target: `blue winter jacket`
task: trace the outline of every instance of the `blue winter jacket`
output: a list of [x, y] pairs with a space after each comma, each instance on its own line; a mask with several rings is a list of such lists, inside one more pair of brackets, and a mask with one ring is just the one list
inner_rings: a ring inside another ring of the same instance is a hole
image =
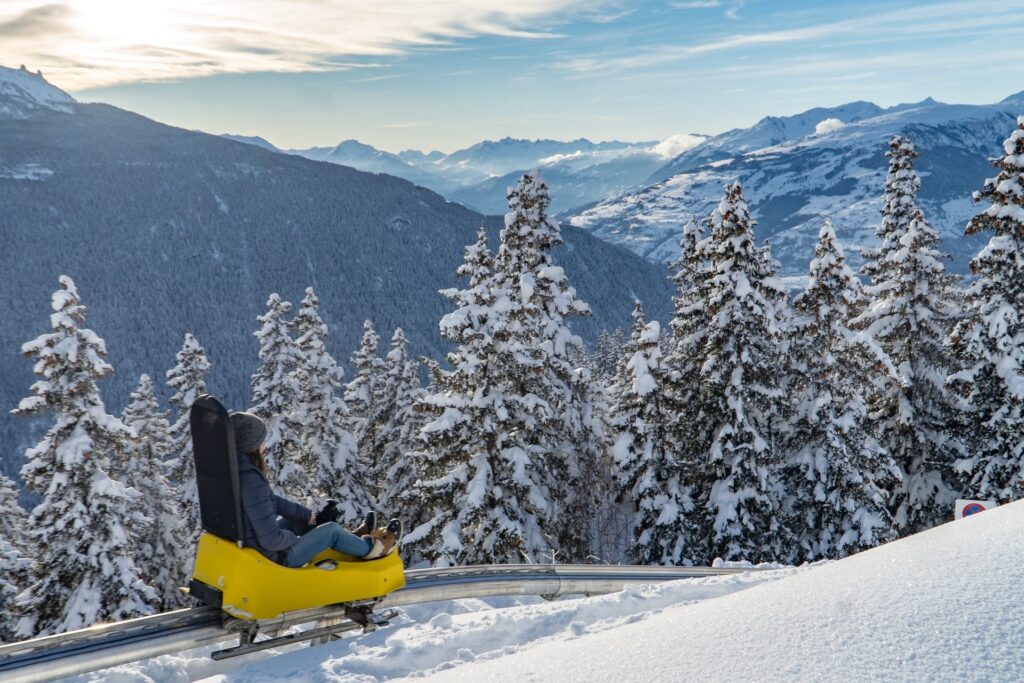
[[274, 494], [263, 474], [251, 461], [247, 454], [238, 453], [238, 463], [243, 523], [243, 545], [255, 548], [270, 559], [279, 561], [283, 553], [297, 541], [297, 536], [291, 531], [279, 528], [277, 521], [278, 515], [303, 528], [308, 524], [311, 514], [310, 510], [301, 505]]

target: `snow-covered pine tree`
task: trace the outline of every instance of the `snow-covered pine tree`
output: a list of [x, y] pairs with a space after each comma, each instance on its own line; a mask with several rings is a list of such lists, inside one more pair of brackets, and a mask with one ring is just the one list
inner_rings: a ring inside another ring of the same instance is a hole
[[599, 334], [592, 359], [592, 373], [594, 380], [605, 386], [609, 385], [614, 379], [620, 361], [624, 355], [626, 345], [628, 340], [621, 327], [617, 327], [611, 332], [604, 330]]
[[545, 522], [546, 530], [556, 538], [561, 560], [581, 560], [589, 554], [594, 488], [584, 482], [574, 485], [602, 451], [599, 421], [593, 419], [593, 396], [587, 374], [579, 373], [570, 360], [571, 347], [582, 346], [582, 340], [571, 332], [567, 324], [569, 318], [590, 315], [589, 305], [576, 298], [576, 290], [569, 285], [562, 268], [554, 264], [550, 250], [562, 242], [559, 226], [547, 216], [550, 200], [547, 185], [537, 170], [526, 172], [508, 193], [509, 209], [501, 235], [501, 245], [495, 259], [496, 269], [502, 273], [515, 306], [508, 314], [526, 355], [518, 355], [511, 376], [517, 393], [543, 409], [524, 418], [523, 426], [541, 463], [550, 497]]
[[885, 280], [886, 271], [891, 269], [891, 264], [886, 264], [885, 254], [898, 251], [901, 240], [906, 233], [910, 223], [917, 211], [915, 200], [917, 193], [920, 189], [920, 180], [913, 168], [913, 160], [918, 156], [911, 139], [897, 135], [890, 139], [888, 144], [890, 148], [886, 155], [890, 162], [885, 182], [885, 193], [883, 198], [882, 221], [876, 230], [879, 247], [861, 250], [865, 262], [860, 271], [874, 282]]
[[632, 371], [627, 365], [637, 351], [637, 342], [646, 324], [641, 302], [636, 299], [632, 315], [633, 321], [630, 336], [623, 335], [620, 327], [615, 331], [623, 337], [620, 349], [620, 357], [610, 364], [616, 369], [603, 386], [600, 404], [603, 431], [606, 436], [604, 452], [598, 462], [601, 472], [596, 488], [602, 498], [594, 514], [594, 556], [605, 562], [620, 563], [632, 561], [635, 510], [632, 499], [625, 494], [620, 483], [621, 472], [615, 461], [613, 453], [615, 441], [626, 426], [620, 408], [626, 403], [632, 390]]
[[755, 225], [744, 199], [739, 181], [727, 186], [724, 198], [705, 223], [710, 235], [707, 252], [711, 261], [707, 284], [707, 329], [703, 344], [701, 373], [704, 388], [700, 415], [694, 417], [705, 423], [711, 438], [703, 480], [707, 487], [694, 502], [704, 526], [710, 552], [702, 558], [786, 561], [793, 547], [780, 510], [782, 453], [774, 438], [772, 423], [778, 421], [781, 399], [779, 385], [780, 339], [785, 330], [782, 309], [787, 295], [764, 248], [755, 246], [752, 232]]
[[185, 606], [180, 589], [191, 568], [180, 544], [180, 520], [173, 492], [166, 478], [166, 457], [173, 449], [167, 412], [160, 409], [151, 378], [143, 373], [136, 389], [131, 395], [131, 400], [122, 413], [122, 422], [132, 430], [132, 436], [123, 452], [123, 459], [119, 469], [125, 483], [140, 492], [140, 509], [150, 520], [136, 536], [137, 550], [135, 555], [144, 580], [155, 590], [158, 600], [155, 606], [159, 612]]
[[0, 643], [11, 642], [18, 639], [18, 608], [16, 602], [17, 596], [29, 585], [32, 568], [32, 561], [28, 558], [12, 543], [0, 535]]
[[278, 293], [273, 293], [268, 297], [266, 313], [257, 318], [261, 328], [254, 333], [260, 345], [259, 354], [260, 366], [252, 376], [253, 401], [249, 411], [259, 416], [267, 423], [267, 433], [264, 440], [268, 480], [273, 484], [279, 483], [281, 468], [295, 465], [290, 459], [296, 448], [294, 416], [296, 395], [298, 388], [294, 373], [298, 360], [298, 354], [290, 329], [292, 323], [285, 318], [291, 314], [293, 304], [282, 300]]
[[439, 379], [442, 375], [441, 365], [436, 359], [424, 356], [420, 356], [419, 363], [425, 368], [428, 379], [428, 384], [425, 390], [425, 395], [430, 395], [434, 393]]
[[635, 350], [626, 363], [626, 381], [619, 387], [611, 411], [611, 422], [617, 426], [612, 452], [621, 492], [632, 502], [635, 512], [632, 528], [633, 538], [630, 555], [635, 563], [645, 564], [677, 565], [683, 563], [686, 543], [684, 518], [692, 512], [693, 506], [683, 472], [670, 449], [671, 443], [667, 433], [667, 406], [664, 399], [666, 369], [662, 361], [660, 342], [660, 325], [657, 321], [646, 323], [641, 305], [637, 302], [634, 312], [634, 328], [630, 346]]
[[912, 165], [917, 153], [907, 137], [896, 136], [891, 138], [881, 224], [876, 233], [882, 245], [862, 269], [873, 281], [866, 289], [871, 305], [852, 323], [855, 328], [864, 331], [880, 358], [870, 391], [869, 414], [882, 448], [889, 453], [903, 470], [903, 477], [894, 490], [890, 501], [898, 530], [903, 534], [915, 533], [950, 519], [959, 490], [953, 464], [963, 454], [956, 427], [957, 405], [944, 384], [951, 371], [950, 353], [945, 344], [953, 322], [960, 316], [953, 293], [954, 279], [946, 273], [942, 261], [947, 257], [938, 251], [939, 238], [914, 202], [920, 183]]
[[598, 512], [609, 491], [607, 473], [611, 466], [606, 447], [604, 425], [605, 398], [601, 387], [594, 383], [589, 368], [575, 368], [569, 378], [571, 394], [565, 409], [563, 440], [559, 447], [567, 466], [567, 479], [563, 481], [561, 490], [554, 489], [562, 508], [561, 516], [556, 512], [547, 522], [549, 530], [554, 528], [559, 539], [559, 554], [555, 559], [562, 562], [580, 562], [594, 556], [597, 531]]
[[592, 550], [587, 560], [596, 559], [614, 564], [628, 562], [628, 553], [632, 540], [630, 536], [633, 519], [632, 502], [617, 499], [620, 491], [611, 451], [606, 440], [614, 437], [614, 431], [608, 426], [613, 405], [607, 386], [602, 384], [596, 387], [593, 401], [595, 418], [601, 421], [603, 440], [599, 445], [601, 449], [595, 458], [583, 463], [591, 468], [581, 480], [591, 487], [594, 502], [592, 511], [591, 534]]
[[25, 550], [24, 537], [26, 518], [25, 512], [18, 503], [14, 482], [0, 474], [0, 643], [14, 640], [17, 626], [17, 617], [14, 599], [28, 585], [32, 561], [24, 555]]
[[177, 409], [178, 416], [170, 429], [172, 459], [167, 461], [170, 484], [177, 493], [179, 504], [178, 514], [182, 524], [178, 527], [179, 545], [190, 562], [201, 531], [200, 514], [190, 424], [190, 409], [196, 399], [207, 392], [205, 377], [211, 366], [203, 348], [191, 333], [186, 333], [182, 348], [176, 355], [176, 366], [166, 372], [166, 384], [173, 392], [169, 402]]
[[548, 505], [540, 483], [539, 457], [524, 427], [536, 428], [524, 419], [547, 406], [517, 390], [523, 381], [520, 357], [529, 354], [512, 332], [516, 329], [508, 316], [519, 300], [510, 298], [504, 275], [497, 270], [482, 227], [476, 242], [465, 249], [465, 259], [456, 274], [468, 279], [466, 288], [441, 291], [457, 308], [440, 320], [441, 335], [459, 346], [447, 355], [452, 371], [434, 370], [434, 390], [419, 406], [430, 418], [422, 430], [425, 472], [415, 489], [428, 511], [429, 519], [405, 537], [406, 547], [438, 566], [536, 561], [551, 547], [541, 530], [541, 517]]
[[385, 358], [385, 377], [378, 401], [374, 406], [367, 420], [365, 443], [379, 466], [371, 475], [378, 486], [377, 504], [387, 515], [400, 517], [410, 530], [426, 521], [426, 512], [421, 502], [413, 493], [413, 486], [422, 474], [419, 431], [423, 424], [423, 414], [415, 410], [415, 405], [425, 397], [418, 375], [419, 364], [409, 358], [407, 350], [408, 342], [401, 328], [397, 328], [392, 336], [390, 349]]
[[865, 378], [870, 362], [867, 353], [848, 324], [864, 302], [860, 283], [847, 265], [830, 219], [826, 219], [819, 233], [806, 290], [795, 299], [796, 327], [792, 348], [794, 365], [799, 369], [789, 391], [795, 405], [789, 441], [790, 458], [785, 506], [789, 511], [790, 525], [799, 545], [798, 562], [842, 557], [891, 540], [895, 536], [887, 499], [889, 490], [898, 481], [900, 470], [870, 432], [864, 395]]
[[312, 288], [307, 288], [301, 307], [294, 321], [298, 359], [295, 375], [298, 389], [295, 414], [298, 448], [281, 472], [281, 485], [287, 495], [312, 504], [314, 494], [338, 500], [342, 523], [349, 524], [364, 517], [371, 504], [366, 487], [366, 474], [358, 462], [355, 438], [346, 428], [349, 418], [345, 403], [339, 393], [342, 385], [343, 372], [326, 348], [328, 330], [319, 313], [319, 302]]
[[101, 620], [119, 620], [150, 613], [156, 594], [143, 582], [140, 569], [134, 561], [134, 531], [141, 520], [131, 513], [132, 499], [139, 494], [108, 476], [110, 453], [122, 448], [131, 431], [106, 411], [95, 381], [111, 373], [103, 340], [84, 325], [86, 311], [72, 278], [60, 276], [60, 288], [52, 297], [51, 331], [23, 344], [22, 353], [35, 360], [34, 371], [41, 378], [31, 386], [32, 395], [22, 400], [13, 415], [54, 414], [55, 422], [38, 444], [27, 450], [21, 476], [29, 489], [43, 498], [29, 518], [26, 534], [27, 545], [35, 550], [30, 586], [16, 598], [19, 637], [52, 634], [84, 627]]
[[966, 293], [966, 316], [954, 329], [951, 341], [962, 370], [951, 375], [948, 383], [966, 401], [967, 457], [957, 464], [968, 480], [963, 496], [1007, 502], [1024, 496], [1024, 441], [1020, 438], [1024, 430], [1024, 203], [1024, 119], [1023, 115], [1017, 119], [1017, 127], [1004, 142], [1004, 156], [997, 161], [998, 176], [986, 180], [981, 191], [974, 194], [975, 201], [987, 200], [991, 205], [972, 219], [967, 228], [967, 235], [991, 233], [990, 241], [971, 262], [971, 271], [976, 277]]
[[5, 539], [17, 548], [24, 548], [25, 544], [23, 536], [27, 521], [27, 515], [18, 502], [18, 492], [15, 482], [0, 473], [0, 539]]
[[350, 428], [359, 445], [359, 453], [369, 470], [376, 469], [373, 459], [377, 454], [369, 453], [363, 447], [363, 436], [366, 420], [378, 399], [386, 370], [384, 362], [379, 355], [380, 338], [377, 334], [370, 320], [365, 320], [359, 349], [353, 353], [350, 359], [354, 374], [353, 380], [344, 386], [344, 398], [350, 418]]
[[[667, 406], [666, 446], [674, 455], [689, 483], [691, 496], [694, 501], [706, 501], [714, 480], [708, 455], [711, 445], [713, 423], [704, 417], [708, 414], [702, 369], [707, 356], [705, 346], [710, 325], [711, 239], [705, 232], [702, 224], [691, 218], [684, 224], [680, 240], [680, 256], [670, 267], [670, 277], [677, 291], [673, 298], [674, 312], [669, 325], [673, 333], [664, 361], [665, 371], [663, 398]], [[699, 510], [684, 519], [685, 533], [688, 543], [684, 551], [689, 562], [706, 565], [714, 559], [711, 553], [711, 525], [703, 520], [704, 512]]]

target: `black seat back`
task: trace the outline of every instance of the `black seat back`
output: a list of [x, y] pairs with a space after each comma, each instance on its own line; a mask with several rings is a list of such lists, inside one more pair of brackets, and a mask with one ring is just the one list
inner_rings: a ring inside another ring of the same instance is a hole
[[227, 411], [217, 399], [207, 394], [199, 397], [190, 408], [190, 421], [202, 528], [206, 531], [232, 541], [241, 541], [243, 533], [239, 479], [234, 430]]

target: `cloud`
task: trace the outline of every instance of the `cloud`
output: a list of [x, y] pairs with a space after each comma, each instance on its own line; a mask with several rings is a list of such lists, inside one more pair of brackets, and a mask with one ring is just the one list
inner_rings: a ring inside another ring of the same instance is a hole
[[727, 9], [724, 14], [728, 18], [734, 20], [740, 19], [739, 15], [739, 11], [743, 8], [745, 4], [745, 0], [735, 0], [732, 6]]
[[[683, 10], [706, 9], [721, 7], [723, 4], [723, 0], [681, 0], [669, 3], [672, 8]], [[732, 0], [731, 5], [725, 9], [724, 15], [730, 19], [739, 19], [739, 11], [745, 6], [745, 0]]]
[[367, 83], [390, 80], [403, 77], [403, 74], [395, 73], [390, 74], [384, 74], [373, 76], [351, 79], [346, 82], [353, 84]]
[[606, 11], [601, 11], [582, 15], [581, 19], [597, 24], [608, 24], [616, 22], [624, 18], [632, 15], [636, 12], [636, 8], [610, 12]]
[[390, 0], [381, 3], [362, 0], [98, 0], [60, 4], [37, 0], [3, 0], [0, 4], [0, 54], [46, 71], [58, 85], [74, 90], [130, 82], [178, 79], [227, 73], [332, 71], [360, 66], [362, 61], [402, 55], [412, 50], [451, 48], [456, 42], [480, 36], [498, 36], [523, 40], [548, 40], [562, 35], [551, 29], [579, 13], [592, 13], [606, 3], [581, 0], [435, 0]]
[[653, 148], [655, 153], [664, 158], [669, 159], [673, 158], [686, 151], [695, 147], [708, 138], [704, 136], [689, 134], [677, 134], [665, 139]]
[[65, 21], [71, 12], [70, 8], [61, 4], [45, 4], [27, 10], [0, 22], [0, 36], [20, 36], [26, 38], [50, 35], [62, 32], [66, 29]]
[[834, 118], [827, 118], [818, 123], [815, 128], [815, 134], [827, 134], [842, 128], [846, 125], [841, 120]]
[[[991, 31], [1005, 29], [1007, 22], [1016, 21], [1024, 4], [1021, 0], [958, 0], [950, 2], [893, 10], [847, 19], [751, 33], [737, 33], [706, 41], [689, 44], [669, 43], [646, 45], [641, 48], [617, 53], [605, 52], [574, 57], [558, 63], [557, 67], [582, 74], [596, 75], [619, 71], [639, 70], [684, 61], [700, 55], [768, 46], [811, 42], [829, 38], [831, 47], [843, 42], [851, 44], [906, 41], [908, 36], [925, 36], [938, 37], [962, 34], [967, 28]], [[732, 4], [726, 14], [731, 18], [737, 18], [736, 12], [744, 6], [738, 1]]]
[[543, 158], [538, 161], [538, 166], [547, 166], [559, 163], [558, 162], [581, 158], [585, 155], [580, 149], [571, 153], [567, 154], [562, 153], [556, 154]]

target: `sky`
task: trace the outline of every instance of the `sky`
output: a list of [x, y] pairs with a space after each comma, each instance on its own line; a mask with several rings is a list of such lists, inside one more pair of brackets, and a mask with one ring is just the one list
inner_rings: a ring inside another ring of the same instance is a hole
[[328, 146], [352, 137], [390, 152], [411, 149], [451, 151], [483, 140], [505, 137], [608, 140], [659, 140], [682, 133], [712, 134], [752, 124], [766, 115], [788, 115], [814, 107], [867, 99], [885, 106], [932, 97], [945, 102], [990, 103], [1024, 89], [1024, 0], [937, 0], [932, 2], [849, 0], [497, 0], [0, 0], [0, 59], [5, 66], [27, 65], [82, 100], [110, 103], [173, 125], [215, 133], [259, 135], [284, 148]]

